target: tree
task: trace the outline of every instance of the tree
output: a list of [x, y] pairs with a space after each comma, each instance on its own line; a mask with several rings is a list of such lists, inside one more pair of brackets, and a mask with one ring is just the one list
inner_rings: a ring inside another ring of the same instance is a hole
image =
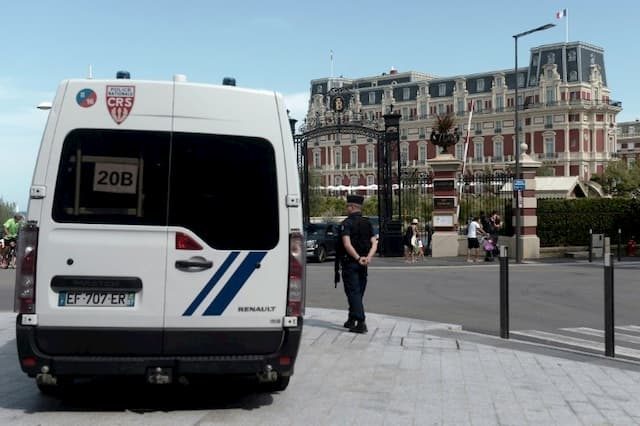
[[555, 169], [551, 166], [548, 164], [542, 164], [542, 166], [538, 168], [537, 173], [536, 171], [536, 176], [554, 176], [555, 174]]
[[639, 188], [640, 184], [640, 167], [635, 164], [629, 167], [624, 162], [617, 160], [613, 160], [608, 163], [603, 173], [594, 176], [592, 180], [600, 184], [607, 194], [620, 197], [636, 197], [640, 196]]

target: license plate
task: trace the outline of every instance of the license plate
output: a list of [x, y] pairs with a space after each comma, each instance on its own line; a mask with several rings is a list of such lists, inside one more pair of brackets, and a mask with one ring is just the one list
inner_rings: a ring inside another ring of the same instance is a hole
[[94, 306], [117, 307], [133, 307], [135, 302], [135, 292], [114, 292], [70, 291], [63, 291], [59, 293], [58, 302], [58, 306]]

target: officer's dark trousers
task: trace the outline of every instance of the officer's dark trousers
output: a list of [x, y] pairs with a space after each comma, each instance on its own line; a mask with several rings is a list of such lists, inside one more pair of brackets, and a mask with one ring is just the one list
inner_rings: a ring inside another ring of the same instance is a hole
[[363, 300], [367, 282], [367, 267], [361, 265], [355, 262], [350, 261], [342, 264], [342, 278], [344, 285], [344, 289], [348, 300], [349, 310], [349, 318], [360, 321], [364, 321], [365, 319]]

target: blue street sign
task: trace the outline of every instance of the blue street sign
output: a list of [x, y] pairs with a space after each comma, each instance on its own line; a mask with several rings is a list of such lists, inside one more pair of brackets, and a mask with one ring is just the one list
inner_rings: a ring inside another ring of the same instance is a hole
[[523, 179], [515, 179], [513, 185], [514, 190], [519, 190], [517, 191], [525, 190], [525, 180]]

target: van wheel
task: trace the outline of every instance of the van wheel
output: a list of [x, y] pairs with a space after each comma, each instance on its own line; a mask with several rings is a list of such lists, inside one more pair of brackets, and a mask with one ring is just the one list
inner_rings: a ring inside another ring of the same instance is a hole
[[324, 246], [320, 246], [318, 249], [317, 255], [317, 259], [319, 263], [321, 263], [325, 261], [327, 257], [327, 255], [326, 250]]
[[290, 380], [290, 376], [278, 376], [277, 380], [273, 382], [265, 383], [261, 384], [261, 388], [266, 392], [275, 392], [284, 391], [288, 385]]

